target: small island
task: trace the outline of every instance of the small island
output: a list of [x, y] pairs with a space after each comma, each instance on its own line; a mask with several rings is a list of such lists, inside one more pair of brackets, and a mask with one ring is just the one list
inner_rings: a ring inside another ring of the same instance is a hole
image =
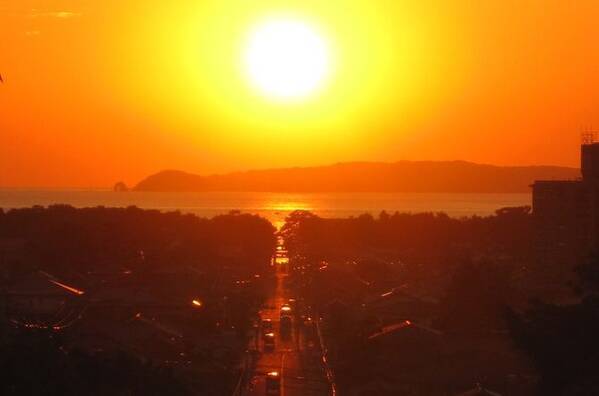
[[113, 188], [113, 191], [118, 192], [126, 192], [130, 191], [130, 190], [126, 184], [124, 182], [120, 181], [115, 184]]

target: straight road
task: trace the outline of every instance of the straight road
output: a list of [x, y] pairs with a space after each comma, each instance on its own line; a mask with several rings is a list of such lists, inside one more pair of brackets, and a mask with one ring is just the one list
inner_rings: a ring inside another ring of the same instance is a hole
[[285, 279], [287, 275], [285, 271], [287, 259], [280, 249], [275, 262], [277, 269], [275, 290], [260, 313], [262, 319], [271, 319], [274, 325], [275, 341], [275, 350], [265, 350], [261, 335], [261, 331], [257, 333], [257, 339], [252, 341], [253, 345], [258, 347], [260, 354], [255, 366], [252, 379], [245, 394], [250, 396], [259, 395], [266, 395], [266, 374], [275, 371], [279, 373], [281, 379], [280, 396], [325, 396], [330, 394], [330, 390], [322, 364], [321, 352], [311, 324], [306, 325], [299, 315], [294, 315], [291, 332], [286, 336], [280, 332], [280, 312], [281, 306], [297, 296], [290, 295], [290, 291], [285, 288]]

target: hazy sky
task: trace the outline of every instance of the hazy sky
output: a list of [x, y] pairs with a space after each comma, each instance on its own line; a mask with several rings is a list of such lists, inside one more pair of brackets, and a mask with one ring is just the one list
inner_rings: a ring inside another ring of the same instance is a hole
[[[119, 179], [132, 184], [147, 175], [166, 168], [208, 173], [254, 168], [314, 165], [357, 160], [387, 161], [459, 159], [496, 164], [552, 164], [578, 166], [580, 128], [593, 124], [599, 130], [599, 0], [404, 1], [348, 0], [251, 0], [156, 1], [148, 0], [0, 0], [0, 72], [6, 83], [0, 85], [0, 186], [109, 186]], [[326, 41], [331, 61], [328, 77], [317, 93], [302, 100], [286, 104], [264, 96], [248, 82], [242, 59], [249, 32], [263, 20], [280, 18], [306, 22]]]

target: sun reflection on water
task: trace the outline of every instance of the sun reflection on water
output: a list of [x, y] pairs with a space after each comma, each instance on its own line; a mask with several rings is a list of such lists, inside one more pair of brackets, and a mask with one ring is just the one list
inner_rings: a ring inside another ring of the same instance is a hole
[[286, 212], [292, 212], [298, 210], [305, 210], [309, 211], [313, 208], [305, 202], [295, 201], [272, 201], [274, 202], [269, 202], [265, 204], [264, 208], [268, 210]]
[[278, 231], [281, 229], [285, 223], [285, 219], [291, 212], [300, 210], [305, 211], [312, 211], [313, 207], [306, 202], [303, 202], [295, 200], [272, 200], [274, 201], [265, 202], [263, 208], [266, 211], [272, 213], [273, 218], [271, 218], [271, 221]]

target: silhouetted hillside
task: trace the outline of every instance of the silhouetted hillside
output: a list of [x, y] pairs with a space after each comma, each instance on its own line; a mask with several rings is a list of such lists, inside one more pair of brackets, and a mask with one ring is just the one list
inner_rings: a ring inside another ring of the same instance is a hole
[[255, 170], [218, 175], [202, 176], [174, 170], [168, 170], [149, 176], [134, 187], [136, 191], [240, 191], [275, 192], [426, 192], [487, 193], [526, 192], [530, 191], [529, 186], [534, 180], [553, 179], [569, 179], [578, 178], [580, 174], [579, 169], [553, 166], [512, 166], [506, 167], [478, 164], [461, 161], [436, 162], [432, 161], [401, 161], [394, 163], [371, 163], [365, 162], [343, 163], [319, 167], [269, 169], [265, 170]]

